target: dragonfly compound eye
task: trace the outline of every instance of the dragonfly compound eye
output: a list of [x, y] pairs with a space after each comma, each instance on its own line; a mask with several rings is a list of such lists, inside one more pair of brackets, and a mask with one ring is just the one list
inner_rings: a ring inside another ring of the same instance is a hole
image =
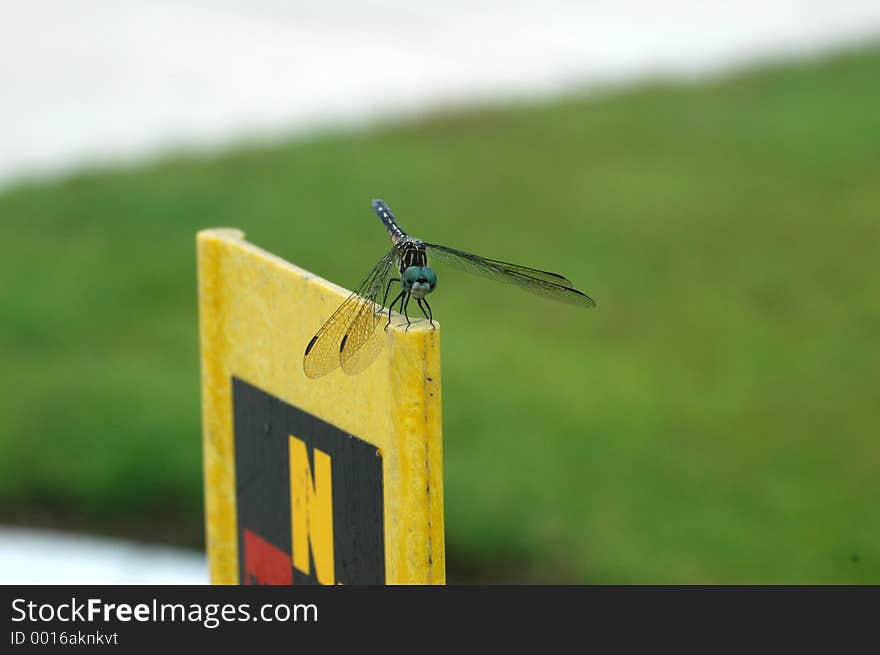
[[422, 268], [415, 266], [410, 266], [403, 271], [401, 283], [404, 288], [408, 290], [412, 288], [412, 286], [422, 278]]
[[421, 267], [421, 275], [422, 281], [428, 284], [430, 290], [433, 291], [436, 286], [437, 279], [435, 273], [432, 268], [428, 267]]

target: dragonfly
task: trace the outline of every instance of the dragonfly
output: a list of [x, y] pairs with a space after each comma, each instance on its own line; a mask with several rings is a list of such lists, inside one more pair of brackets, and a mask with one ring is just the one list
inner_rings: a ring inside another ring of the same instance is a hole
[[[593, 308], [597, 304], [591, 297], [575, 288], [569, 279], [559, 274], [480, 256], [461, 250], [412, 238], [405, 232], [383, 200], [374, 199], [371, 206], [391, 237], [392, 247], [375, 265], [361, 283], [331, 315], [306, 346], [303, 359], [303, 370], [309, 378], [320, 378], [341, 366], [346, 373], [353, 375], [361, 372], [372, 362], [383, 345], [376, 327], [386, 319], [385, 330], [390, 326], [392, 310], [397, 304], [406, 320], [408, 330], [412, 323], [408, 311], [412, 298], [434, 330], [433, 312], [427, 298], [437, 287], [437, 275], [429, 265], [429, 258], [482, 277], [509, 284], [544, 297], [585, 308]], [[394, 282], [400, 283], [400, 288], [389, 304], [387, 300]]]

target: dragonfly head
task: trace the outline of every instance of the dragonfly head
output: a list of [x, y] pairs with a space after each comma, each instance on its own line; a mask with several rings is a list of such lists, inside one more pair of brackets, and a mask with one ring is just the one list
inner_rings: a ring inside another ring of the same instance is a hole
[[432, 268], [425, 266], [409, 266], [402, 272], [401, 282], [403, 289], [410, 293], [418, 299], [422, 298], [433, 291], [436, 285], [436, 275]]

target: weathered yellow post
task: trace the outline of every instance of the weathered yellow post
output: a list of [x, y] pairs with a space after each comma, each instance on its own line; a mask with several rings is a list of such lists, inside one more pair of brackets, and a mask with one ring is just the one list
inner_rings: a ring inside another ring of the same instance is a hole
[[339, 369], [317, 380], [306, 377], [302, 367], [304, 347], [326, 319], [347, 296], [348, 292], [248, 243], [238, 230], [216, 229], [201, 231], [197, 236], [207, 545], [212, 583], [441, 584], [445, 582], [439, 332], [417, 322], [407, 331], [391, 323], [380, 356], [364, 372], [349, 376]]

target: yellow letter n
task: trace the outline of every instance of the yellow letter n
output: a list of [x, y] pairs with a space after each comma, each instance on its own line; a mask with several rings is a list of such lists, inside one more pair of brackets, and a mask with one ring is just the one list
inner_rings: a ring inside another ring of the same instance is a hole
[[314, 448], [314, 475], [309, 462], [306, 443], [291, 435], [289, 441], [292, 547], [292, 566], [306, 574], [310, 574], [310, 544], [316, 570], [315, 574], [319, 583], [325, 585], [335, 585], [331, 457], [323, 452]]

